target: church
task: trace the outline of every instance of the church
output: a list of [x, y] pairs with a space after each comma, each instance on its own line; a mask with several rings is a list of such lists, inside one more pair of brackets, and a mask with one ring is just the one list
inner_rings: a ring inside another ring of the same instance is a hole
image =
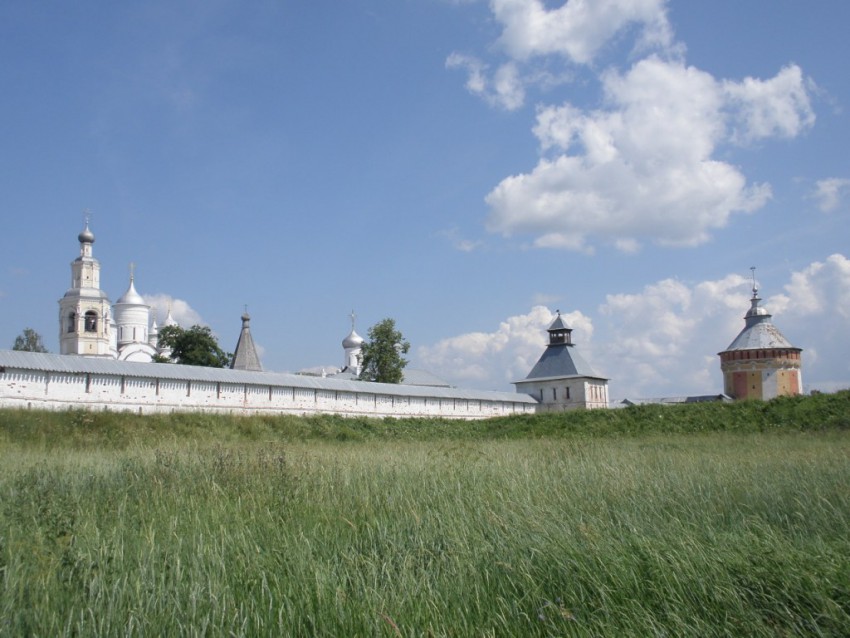
[[[157, 355], [168, 357], [169, 351], [158, 348], [158, 327], [155, 317], [151, 317], [151, 309], [135, 289], [132, 266], [128, 290], [112, 306], [107, 295], [100, 287], [100, 262], [92, 255], [95, 238], [86, 219], [85, 229], [78, 235], [80, 254], [71, 264], [71, 286], [60, 300], [59, 339], [61, 354], [111, 358], [123, 361], [152, 362]], [[169, 311], [163, 325], [176, 325]]]

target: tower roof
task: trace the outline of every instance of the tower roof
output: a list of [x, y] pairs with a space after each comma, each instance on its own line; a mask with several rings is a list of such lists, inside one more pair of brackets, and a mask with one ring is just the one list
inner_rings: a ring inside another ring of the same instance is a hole
[[356, 332], [353, 328], [348, 336], [342, 341], [342, 345], [344, 349], [355, 348], [361, 347], [365, 341], [363, 337], [356, 333]]
[[242, 328], [234, 353], [230, 368], [235, 370], [262, 371], [262, 367], [250, 330], [250, 317], [246, 310], [242, 317]]
[[116, 303], [121, 304], [146, 305], [142, 297], [137, 292], [134, 286], [134, 275], [131, 273], [129, 286], [126, 292], [120, 297]]
[[556, 377], [583, 377], [602, 378], [581, 355], [572, 344], [551, 345], [543, 353], [540, 358], [526, 378], [526, 380]]
[[549, 334], [549, 341], [548, 346], [525, 380], [536, 379], [570, 377], [587, 377], [603, 379], [582, 356], [573, 343], [571, 337], [572, 330], [566, 323], [558, 310], [557, 316], [547, 330]]
[[94, 243], [95, 237], [93, 233], [89, 227], [88, 219], [86, 219], [84, 231], [83, 229], [78, 236], [79, 243]]
[[764, 308], [760, 306], [761, 300], [758, 296], [758, 287], [754, 284], [752, 291], [751, 306], [745, 316], [745, 326], [725, 351], [776, 348], [795, 348], [771, 321], [772, 315]]

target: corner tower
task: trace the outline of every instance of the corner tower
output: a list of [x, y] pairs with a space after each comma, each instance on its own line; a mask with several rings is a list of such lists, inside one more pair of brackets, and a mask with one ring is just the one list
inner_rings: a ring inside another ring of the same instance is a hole
[[572, 330], [567, 325], [558, 310], [557, 316], [548, 329], [549, 344], [525, 380], [513, 382], [518, 392], [527, 394], [540, 401], [539, 411], [560, 411], [575, 409], [608, 408], [608, 379], [597, 374], [576, 349], [572, 341]]
[[100, 289], [100, 264], [93, 256], [92, 246], [95, 240], [87, 219], [84, 230], [78, 235], [80, 246], [80, 256], [71, 263], [72, 284], [60, 301], [59, 331], [60, 353], [81, 355], [110, 357], [110, 303], [106, 293]]
[[771, 316], [766, 309], [760, 306], [761, 300], [758, 296], [758, 288], [753, 277], [751, 306], [745, 316], [745, 327], [727, 348], [719, 354], [724, 381], [724, 393], [736, 399], [757, 399], [768, 400], [776, 397], [802, 394], [801, 349], [793, 346], [771, 321]]

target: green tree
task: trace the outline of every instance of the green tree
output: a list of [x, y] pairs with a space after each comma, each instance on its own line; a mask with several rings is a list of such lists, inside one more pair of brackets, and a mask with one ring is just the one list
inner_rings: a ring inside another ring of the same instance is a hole
[[[205, 326], [195, 325], [188, 329], [184, 329], [179, 326], [173, 325], [163, 327], [159, 332], [158, 344], [159, 348], [169, 348], [171, 352], [171, 361], [179, 364], [223, 368], [229, 366], [232, 356], [221, 349], [210, 328]], [[164, 357], [156, 357], [156, 362], [163, 362]]]
[[47, 353], [48, 351], [43, 344], [42, 337], [36, 331], [28, 327], [23, 330], [21, 335], [17, 336], [12, 349], [16, 351], [22, 351], [43, 353]]
[[361, 380], [389, 383], [400, 383], [403, 378], [403, 370], [408, 362], [401, 356], [409, 351], [410, 344], [405, 341], [401, 332], [396, 329], [394, 319], [387, 318], [371, 327], [368, 332], [369, 340], [362, 345], [362, 371], [360, 375]]

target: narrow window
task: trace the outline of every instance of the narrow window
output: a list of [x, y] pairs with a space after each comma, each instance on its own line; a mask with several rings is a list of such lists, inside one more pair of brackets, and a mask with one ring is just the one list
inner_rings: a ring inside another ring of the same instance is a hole
[[553, 401], [557, 401], [557, 395], [556, 388], [552, 388]]
[[564, 395], [566, 400], [570, 400], [570, 389], [569, 387], [565, 387], [564, 390]]
[[85, 312], [85, 332], [97, 332], [97, 316], [96, 312], [92, 311]]
[[74, 312], [71, 312], [68, 317], [67, 332], [72, 333], [75, 331], [76, 315]]

